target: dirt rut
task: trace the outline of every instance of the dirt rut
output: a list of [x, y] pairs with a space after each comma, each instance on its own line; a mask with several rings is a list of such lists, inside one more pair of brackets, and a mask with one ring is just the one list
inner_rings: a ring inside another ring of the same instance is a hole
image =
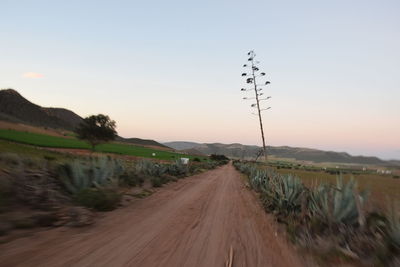
[[79, 229], [59, 228], [41, 232], [29, 237], [19, 239], [0, 246], [0, 266], [175, 266], [208, 266], [225, 266], [230, 257], [234, 260], [232, 266], [301, 266], [302, 262], [296, 253], [280, 236], [276, 236], [272, 221], [263, 211], [256, 198], [245, 186], [238, 172], [230, 164], [211, 171], [190, 177], [168, 185], [147, 198], [137, 201], [126, 207], [107, 214], [93, 226]]

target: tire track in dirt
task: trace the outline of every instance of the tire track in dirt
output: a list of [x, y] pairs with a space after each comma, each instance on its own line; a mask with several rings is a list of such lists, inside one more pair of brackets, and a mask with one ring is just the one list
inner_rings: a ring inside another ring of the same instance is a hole
[[238, 172], [230, 164], [211, 171], [187, 178], [166, 186], [147, 198], [136, 201], [127, 207], [109, 213], [98, 221], [94, 226], [79, 229], [59, 228], [37, 233], [33, 236], [19, 239], [0, 246], [0, 266], [191, 266], [223, 266], [228, 258], [231, 246], [233, 250], [233, 266], [302, 266], [302, 261], [291, 247], [283, 240], [275, 235], [275, 229], [270, 218], [266, 215], [253, 193], [246, 188]]

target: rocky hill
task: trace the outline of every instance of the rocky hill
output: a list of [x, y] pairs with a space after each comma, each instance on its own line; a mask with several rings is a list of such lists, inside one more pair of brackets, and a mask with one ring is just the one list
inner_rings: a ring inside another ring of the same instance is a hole
[[57, 128], [69, 130], [73, 130], [78, 125], [82, 119], [80, 116], [69, 110], [61, 108], [46, 108], [32, 103], [19, 94], [18, 92], [12, 89], [6, 89], [4, 90], [0, 90], [0, 119], [13, 122], [24, 123], [31, 125], [53, 128], [57, 129]]

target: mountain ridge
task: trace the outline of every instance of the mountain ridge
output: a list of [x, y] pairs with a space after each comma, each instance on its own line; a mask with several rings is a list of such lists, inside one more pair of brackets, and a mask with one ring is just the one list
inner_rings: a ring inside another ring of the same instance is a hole
[[[311, 161], [317, 163], [328, 162], [333, 163], [356, 164], [371, 164], [385, 166], [393, 166], [400, 167], [400, 160], [383, 160], [377, 157], [372, 156], [350, 155], [349, 153], [345, 152], [326, 151], [317, 149], [297, 147], [281, 146], [267, 146], [268, 154], [275, 157], [293, 159], [303, 161]], [[194, 149], [206, 154], [223, 154], [231, 158], [248, 159], [254, 159], [257, 153], [262, 148], [255, 145], [244, 145], [237, 143], [228, 144], [216, 143], [201, 143], [182, 141], [173, 141], [171, 142], [164, 142], [163, 144], [177, 150], [185, 150], [181, 149], [182, 145], [186, 149]]]

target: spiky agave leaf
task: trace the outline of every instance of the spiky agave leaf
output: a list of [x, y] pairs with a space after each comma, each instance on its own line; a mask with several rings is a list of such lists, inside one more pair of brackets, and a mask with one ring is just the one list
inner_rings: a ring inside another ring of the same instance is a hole
[[103, 156], [91, 161], [91, 163], [90, 170], [92, 183], [97, 187], [107, 183], [108, 179], [112, 176], [112, 171], [113, 169], [111, 165], [110, 161], [107, 157]]
[[61, 176], [61, 180], [66, 190], [70, 193], [74, 194], [78, 192], [91, 186], [91, 182], [88, 176], [88, 174], [82, 162], [78, 160], [75, 160], [70, 163], [67, 163], [61, 166], [60, 172]]
[[310, 196], [309, 207], [312, 216], [328, 224], [335, 224], [342, 223], [348, 225], [352, 225], [359, 222], [359, 216], [361, 216], [359, 209], [362, 209], [367, 197], [367, 193], [365, 192], [358, 194], [356, 189], [357, 185], [352, 177], [347, 183], [343, 181], [343, 178], [340, 174], [337, 178], [336, 185], [321, 184], [320, 186], [313, 190]]

